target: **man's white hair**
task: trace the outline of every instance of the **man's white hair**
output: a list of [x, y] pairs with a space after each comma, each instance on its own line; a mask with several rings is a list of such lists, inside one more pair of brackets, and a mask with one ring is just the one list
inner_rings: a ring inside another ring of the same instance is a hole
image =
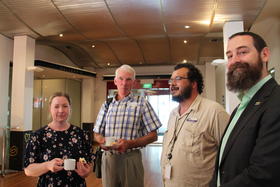
[[134, 69], [130, 66], [126, 64], [123, 65], [116, 69], [115, 73], [115, 77], [117, 77], [119, 71], [122, 70], [126, 72], [128, 72], [132, 74], [132, 77], [134, 81], [135, 79], [136, 73]]

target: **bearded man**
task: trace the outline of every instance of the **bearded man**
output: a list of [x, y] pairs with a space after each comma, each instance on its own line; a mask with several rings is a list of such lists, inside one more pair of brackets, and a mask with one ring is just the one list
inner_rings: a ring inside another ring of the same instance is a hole
[[233, 35], [229, 38], [226, 55], [228, 60], [227, 86], [229, 90], [240, 93], [241, 103], [232, 113], [230, 122], [226, 129], [222, 139], [217, 158], [214, 176], [211, 182], [211, 187], [280, 187], [280, 174], [279, 170], [280, 162], [280, 143], [279, 139], [280, 135], [280, 87], [268, 72], [268, 64], [270, 53], [265, 41], [257, 34], [250, 32], [241, 32]]
[[208, 187], [213, 174], [217, 150], [221, 137], [228, 122], [229, 116], [221, 105], [215, 102], [202, 97], [200, 94], [202, 93], [204, 84], [202, 76], [199, 70], [193, 65], [189, 63], [178, 64], [169, 81], [170, 89], [173, 100], [178, 102], [179, 106], [170, 113], [168, 124], [168, 129], [165, 133], [163, 143], [163, 147], [161, 159], [161, 165], [163, 181], [165, 187]]

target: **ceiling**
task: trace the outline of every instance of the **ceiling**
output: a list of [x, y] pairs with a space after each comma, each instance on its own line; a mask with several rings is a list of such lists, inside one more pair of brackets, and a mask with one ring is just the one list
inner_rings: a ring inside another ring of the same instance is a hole
[[[36, 39], [37, 44], [47, 45], [58, 49], [71, 59], [78, 67], [83, 68], [87, 67], [98, 68], [115, 67], [125, 63], [134, 66], [161, 65], [173, 65], [184, 60], [196, 64], [202, 64], [216, 58], [223, 57], [223, 50], [222, 31], [224, 22], [232, 20], [244, 20], [244, 26], [246, 30], [250, 28], [265, 5], [266, 0], [252, 0], [248, 1], [242, 0], [0, 0], [0, 34], [10, 38], [19, 35], [28, 35]], [[184, 28], [187, 24], [191, 28]], [[58, 36], [63, 33], [63, 37]]]

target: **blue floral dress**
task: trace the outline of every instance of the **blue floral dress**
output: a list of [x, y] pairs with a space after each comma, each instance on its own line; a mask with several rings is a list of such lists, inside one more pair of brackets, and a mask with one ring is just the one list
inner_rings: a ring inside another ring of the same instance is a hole
[[[88, 134], [80, 128], [73, 125], [71, 125], [67, 130], [63, 131], [56, 131], [47, 126], [40, 129], [31, 134], [30, 139], [26, 147], [26, 151], [25, 158], [24, 167], [26, 167], [30, 164], [35, 163], [40, 163], [44, 162], [49, 161], [55, 158], [63, 158], [61, 159], [72, 158], [78, 161], [80, 157], [85, 159], [88, 163], [92, 163], [92, 148], [91, 141]], [[69, 171], [63, 170], [54, 173], [50, 171], [40, 176], [38, 182], [37, 187], [50, 187], [61, 186], [65, 187], [69, 186], [76, 186], [85, 187], [86, 185], [85, 179], [79, 176], [75, 171]]]

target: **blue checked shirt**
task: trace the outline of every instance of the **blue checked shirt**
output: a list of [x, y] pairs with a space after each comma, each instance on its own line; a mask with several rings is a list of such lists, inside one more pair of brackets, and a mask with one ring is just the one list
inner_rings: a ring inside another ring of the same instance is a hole
[[114, 98], [110, 104], [107, 111], [105, 105], [106, 101], [102, 106], [97, 117], [96, 123], [94, 128], [94, 132], [102, 135], [106, 137], [111, 136], [117, 139], [123, 139], [130, 140], [138, 138], [146, 135], [150, 132], [158, 129], [162, 125], [149, 102], [145, 98], [141, 96], [134, 96], [131, 94], [123, 99], [118, 101]]

